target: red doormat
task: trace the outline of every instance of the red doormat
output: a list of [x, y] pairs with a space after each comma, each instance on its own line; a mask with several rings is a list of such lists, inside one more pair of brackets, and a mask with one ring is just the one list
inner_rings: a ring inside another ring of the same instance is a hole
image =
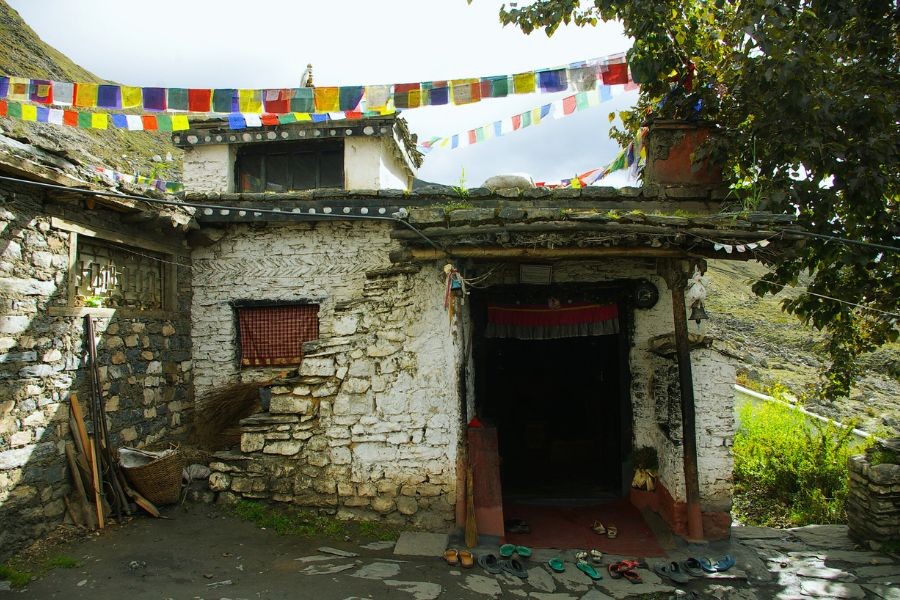
[[[647, 525], [638, 509], [631, 505], [626, 497], [598, 504], [574, 506], [512, 502], [504, 503], [504, 516], [505, 520], [522, 519], [530, 526], [530, 533], [506, 533], [508, 543], [536, 548], [581, 549], [597, 548], [606, 554], [634, 557], [657, 557], [666, 556], [654, 534]], [[618, 529], [618, 536], [614, 539], [596, 534], [590, 527], [597, 520], [606, 526], [615, 525]]]

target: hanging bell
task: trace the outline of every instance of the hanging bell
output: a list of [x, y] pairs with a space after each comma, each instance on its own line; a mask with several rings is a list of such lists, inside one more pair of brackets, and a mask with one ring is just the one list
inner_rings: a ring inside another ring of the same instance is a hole
[[702, 320], [707, 320], [709, 317], [704, 308], [703, 302], [698, 300], [691, 305], [691, 313], [689, 319], [695, 321], [699, 325]]

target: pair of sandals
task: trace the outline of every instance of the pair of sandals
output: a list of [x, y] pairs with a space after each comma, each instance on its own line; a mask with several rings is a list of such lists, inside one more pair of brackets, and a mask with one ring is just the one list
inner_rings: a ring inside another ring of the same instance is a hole
[[726, 555], [717, 561], [710, 558], [702, 558], [698, 559], [692, 557], [680, 562], [673, 561], [668, 564], [659, 564], [654, 567], [654, 571], [662, 577], [667, 578], [678, 583], [687, 583], [691, 577], [702, 577], [708, 573], [710, 574], [725, 571], [729, 569], [737, 563], [732, 555]]
[[511, 558], [514, 553], [521, 559], [527, 559], [531, 557], [533, 553], [531, 549], [525, 546], [519, 546], [512, 544], [504, 544], [499, 547], [500, 556], [503, 558]]
[[[597, 580], [602, 579], [602, 575], [598, 572], [594, 566], [587, 562], [588, 552], [580, 552], [576, 554], [576, 560], [575, 564], [577, 568], [587, 575], [593, 580]], [[552, 571], [559, 573], [565, 572], [565, 564], [563, 560], [557, 556], [548, 561], [548, 565]], [[602, 559], [602, 553], [592, 549], [591, 553], [597, 552]]]
[[594, 564], [598, 565], [602, 563], [603, 556], [602, 552], [596, 549], [592, 549], [589, 551], [580, 551], [575, 554], [576, 562], [586, 562], [590, 561]]
[[448, 565], [453, 566], [460, 566], [463, 568], [472, 568], [476, 562], [474, 556], [469, 550], [458, 550], [453, 548], [449, 548], [444, 551], [443, 558]]
[[642, 578], [636, 569], [647, 565], [635, 560], [624, 560], [607, 565], [607, 570], [611, 578], [616, 579], [620, 579], [624, 578], [633, 584], [638, 584], [642, 583]]
[[497, 574], [505, 572], [522, 579], [528, 579], [528, 574], [521, 562], [514, 558], [506, 558], [500, 559], [494, 554], [487, 553], [479, 555], [477, 559], [478, 563], [484, 570], [490, 574]]
[[591, 529], [599, 535], [606, 535], [610, 539], [616, 539], [618, 531], [616, 526], [611, 525], [607, 527], [603, 525], [602, 521], [597, 520], [592, 524]]

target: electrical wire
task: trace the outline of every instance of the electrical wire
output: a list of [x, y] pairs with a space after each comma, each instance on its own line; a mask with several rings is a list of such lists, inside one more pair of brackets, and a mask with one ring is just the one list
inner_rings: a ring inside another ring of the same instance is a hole
[[900, 247], [879, 244], [852, 239], [798, 230], [787, 230], [781, 229], [780, 233], [789, 233], [809, 237], [823, 239], [830, 241], [837, 241], [842, 243], [856, 245], [894, 252], [900, 252]]

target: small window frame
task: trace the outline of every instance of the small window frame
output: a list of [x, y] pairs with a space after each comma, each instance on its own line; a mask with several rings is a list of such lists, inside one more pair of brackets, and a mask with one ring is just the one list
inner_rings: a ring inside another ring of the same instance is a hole
[[[321, 322], [319, 314], [321, 310], [321, 305], [320, 301], [303, 299], [301, 300], [239, 300], [231, 302], [233, 313], [235, 333], [235, 357], [238, 370], [265, 369], [292, 367], [299, 366], [303, 359], [302, 344], [317, 339], [320, 333]], [[297, 307], [314, 309], [315, 325], [315, 336], [301, 341], [297, 361], [274, 361], [270, 363], [262, 364], [245, 362], [245, 352], [243, 339], [241, 333], [241, 311], [247, 310], [289, 308]]]
[[[253, 193], [302, 191], [316, 189], [343, 189], [345, 176], [344, 139], [328, 139], [326, 140], [306, 140], [298, 142], [275, 142], [245, 145], [237, 148], [234, 166], [234, 184], [236, 193]], [[284, 189], [276, 190], [266, 190], [270, 184], [267, 180], [267, 163], [278, 157], [288, 157], [287, 172], [291, 180], [285, 183]], [[295, 185], [296, 168], [293, 162], [299, 157], [312, 159], [315, 182], [313, 187]], [[244, 189], [242, 182], [243, 176], [247, 171], [247, 162], [259, 159], [259, 179], [262, 189]], [[338, 181], [323, 181], [323, 161], [334, 156], [329, 155], [335, 155], [339, 160], [339, 168], [331, 175]]]

